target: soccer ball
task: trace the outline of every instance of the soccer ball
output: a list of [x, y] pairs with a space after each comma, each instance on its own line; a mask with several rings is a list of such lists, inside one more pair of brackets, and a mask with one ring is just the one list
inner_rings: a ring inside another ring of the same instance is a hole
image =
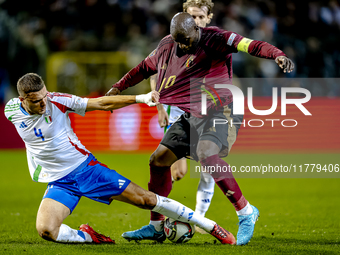
[[178, 243], [184, 243], [190, 241], [193, 236], [195, 232], [195, 227], [192, 225], [188, 223], [181, 222], [170, 218], [167, 218], [164, 223], [164, 231], [166, 236], [171, 242]]

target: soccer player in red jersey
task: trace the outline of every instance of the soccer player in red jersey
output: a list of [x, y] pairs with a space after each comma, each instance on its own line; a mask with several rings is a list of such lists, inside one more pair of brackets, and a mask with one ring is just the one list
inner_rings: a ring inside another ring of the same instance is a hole
[[[165, 135], [157, 149], [150, 157], [150, 175], [149, 190], [166, 197], [170, 192], [172, 187], [170, 167], [176, 160], [186, 156], [190, 156], [201, 163], [202, 167], [220, 169], [228, 169], [229, 165], [221, 158], [227, 156], [231, 147], [235, 140], [240, 124], [229, 125], [227, 129], [221, 125], [213, 125], [215, 119], [235, 119], [234, 123], [242, 123], [243, 116], [233, 114], [233, 99], [232, 94], [228, 89], [214, 88], [214, 84], [232, 84], [232, 77], [231, 54], [242, 51], [258, 57], [273, 59], [285, 73], [293, 70], [294, 64], [281, 50], [265, 42], [252, 40], [232, 32], [215, 27], [199, 28], [190, 14], [186, 13], [178, 13], [172, 19], [170, 29], [171, 34], [162, 39], [155, 52], [151, 54], [137, 66], [131, 70], [108, 91], [107, 95], [119, 94], [122, 90], [135, 85], [157, 72], [159, 77], [155, 88], [160, 92], [160, 102], [178, 107], [186, 112], [171, 127]], [[210, 172], [216, 183], [236, 209], [239, 220], [239, 228], [237, 236], [237, 245], [247, 244], [252, 238], [256, 221], [260, 212], [246, 200], [233, 176], [231, 171]], [[159, 240], [163, 230], [158, 228], [165, 216], [152, 212], [150, 224], [138, 230], [124, 233], [123, 237], [130, 240], [137, 239], [146, 239]], [[217, 97], [218, 101], [209, 100], [206, 105], [208, 115], [202, 114], [201, 94], [202, 89]]]
[[[200, 178], [197, 190], [195, 211], [203, 216], [204, 216], [210, 206], [214, 191], [215, 182], [209, 173], [200, 172]], [[213, 16], [212, 10], [214, 3], [210, 0], [188, 0], [183, 5], [183, 11], [189, 13], [194, 19], [198, 27], [205, 27], [210, 23]], [[158, 116], [158, 120], [160, 127], [164, 127], [165, 133], [171, 126], [184, 112], [184, 111], [175, 106], [157, 104]], [[187, 160], [183, 157], [175, 162], [171, 167], [172, 182], [181, 180], [186, 175], [188, 170], [187, 165]], [[150, 79], [151, 90], [156, 90], [158, 75], [154, 74]], [[200, 229], [196, 227], [196, 231], [203, 233]]]

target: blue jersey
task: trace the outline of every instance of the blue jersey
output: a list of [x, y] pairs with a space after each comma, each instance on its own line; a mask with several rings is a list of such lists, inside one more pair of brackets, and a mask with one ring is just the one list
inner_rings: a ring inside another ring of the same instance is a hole
[[61, 178], [67, 175], [85, 161], [90, 153], [81, 143], [73, 131], [68, 114], [72, 112], [85, 116], [88, 99], [67, 94], [55, 93], [48, 93], [46, 109], [45, 113], [41, 115], [37, 114], [31, 115], [26, 112], [22, 107], [19, 98], [12, 99], [6, 104], [5, 111], [6, 116], [14, 125], [18, 133], [25, 143], [30, 174], [33, 180], [39, 182], [50, 182]]

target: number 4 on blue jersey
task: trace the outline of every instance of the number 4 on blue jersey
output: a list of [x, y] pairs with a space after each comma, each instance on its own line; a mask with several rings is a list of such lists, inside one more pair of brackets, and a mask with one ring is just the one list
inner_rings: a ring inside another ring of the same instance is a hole
[[37, 129], [35, 127], [34, 129], [35, 135], [38, 137], [42, 138], [42, 142], [43, 141], [45, 140], [43, 135], [40, 128], [39, 130], [38, 128], [39, 133], [37, 133]]

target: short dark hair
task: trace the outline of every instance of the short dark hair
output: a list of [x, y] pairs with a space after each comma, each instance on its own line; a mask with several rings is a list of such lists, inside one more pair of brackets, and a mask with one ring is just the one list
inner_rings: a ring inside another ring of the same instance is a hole
[[203, 6], [207, 7], [208, 11], [208, 16], [211, 12], [212, 14], [212, 9], [214, 5], [214, 3], [210, 0], [187, 0], [187, 1], [183, 3], [183, 11], [186, 12], [187, 12], [188, 7], [196, 7], [201, 8]]
[[45, 86], [44, 82], [40, 76], [34, 73], [27, 73], [18, 80], [17, 85], [17, 90], [20, 96], [21, 95], [22, 96], [31, 92], [35, 92], [39, 91]]

